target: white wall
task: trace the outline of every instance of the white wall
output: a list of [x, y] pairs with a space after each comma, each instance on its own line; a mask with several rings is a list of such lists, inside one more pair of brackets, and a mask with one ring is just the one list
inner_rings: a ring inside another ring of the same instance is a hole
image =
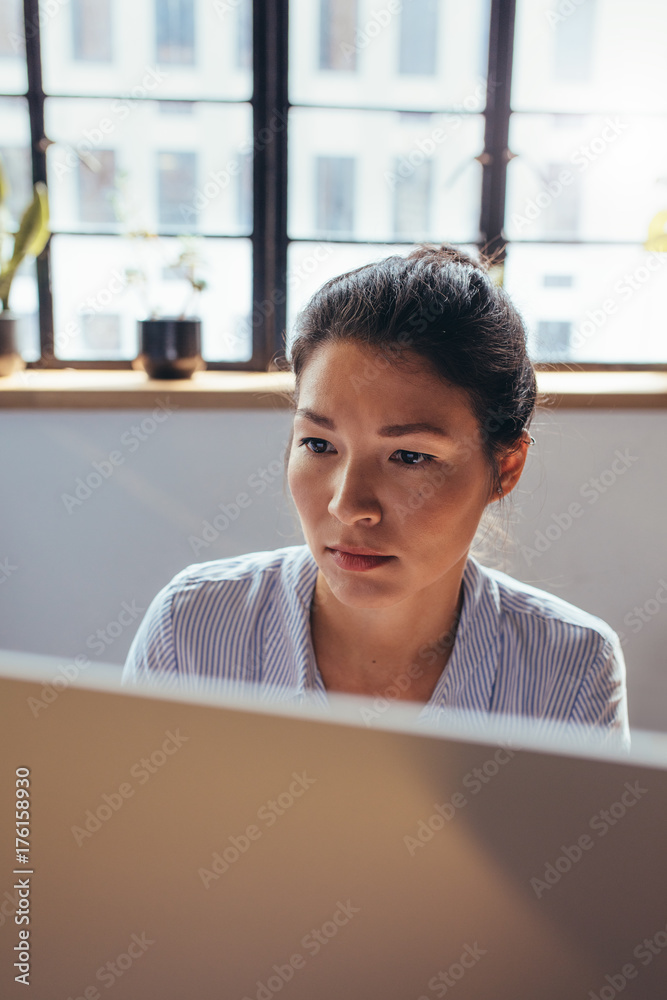
[[[288, 411], [178, 411], [168, 414], [139, 442], [132, 430], [150, 415], [150, 411], [0, 411], [0, 648], [27, 650], [70, 658], [83, 653], [93, 661], [123, 662], [141, 615], [128, 625], [114, 626], [125, 603], [145, 609], [156, 592], [178, 571], [191, 563], [304, 542], [284, 492], [281, 472], [260, 496], [255, 474], [262, 469], [277, 472], [291, 426]], [[667, 539], [664, 520], [667, 479], [663, 443], [667, 435], [667, 411], [569, 411], [541, 410], [532, 426], [537, 442], [507, 515], [509, 537], [501, 569], [601, 616], [622, 634], [629, 679], [631, 721], [634, 726], [667, 730], [667, 603]], [[243, 490], [253, 501], [213, 543], [195, 553], [190, 540]], [[86, 477], [115, 450], [117, 467], [85, 501], [68, 511], [61, 495], [74, 493], [77, 477]], [[610, 472], [617, 451], [627, 455], [624, 471]], [[580, 513], [566, 529], [568, 507], [575, 502]], [[119, 635], [102, 640], [94, 634], [109, 627]], [[635, 607], [641, 608], [645, 623], [636, 618]]]

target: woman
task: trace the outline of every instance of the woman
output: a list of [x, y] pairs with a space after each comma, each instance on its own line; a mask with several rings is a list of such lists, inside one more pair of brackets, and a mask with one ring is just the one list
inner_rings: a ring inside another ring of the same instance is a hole
[[154, 599], [131, 646], [123, 677], [124, 682], [148, 675], [179, 679], [212, 678], [254, 684], [299, 697], [311, 692], [324, 701], [328, 690], [424, 702], [423, 716], [448, 707], [595, 725], [627, 742], [628, 728], [624, 662], [618, 637], [605, 622], [547, 593], [480, 565], [468, 552], [483, 513], [510, 493], [521, 476], [531, 438], [528, 431], [535, 407], [536, 383], [521, 319], [505, 293], [491, 281], [485, 264], [450, 246], [422, 247], [331, 279], [314, 296], [299, 317], [288, 360], [296, 377], [293, 430], [287, 451], [287, 478], [307, 544], [192, 565], [177, 575]]

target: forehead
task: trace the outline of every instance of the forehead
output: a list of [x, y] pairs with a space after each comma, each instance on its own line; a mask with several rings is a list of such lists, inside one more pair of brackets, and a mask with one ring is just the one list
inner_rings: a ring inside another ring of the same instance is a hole
[[468, 395], [464, 390], [445, 381], [436, 373], [426, 359], [408, 350], [400, 354], [409, 364], [396, 366], [394, 353], [383, 353], [350, 341], [324, 344], [314, 351], [301, 373], [299, 399], [299, 407], [312, 409], [329, 416], [327, 409], [335, 409], [342, 414], [369, 415], [391, 418], [434, 421], [438, 416], [467, 428], [476, 423]]

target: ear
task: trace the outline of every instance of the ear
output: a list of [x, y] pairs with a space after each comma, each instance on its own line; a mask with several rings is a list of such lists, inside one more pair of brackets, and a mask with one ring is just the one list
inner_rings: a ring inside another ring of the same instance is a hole
[[499, 462], [499, 471], [500, 481], [503, 491], [502, 496], [495, 489], [490, 500], [499, 500], [511, 492], [519, 480], [522, 474], [531, 440], [530, 435], [525, 431], [518, 445], [506, 452]]

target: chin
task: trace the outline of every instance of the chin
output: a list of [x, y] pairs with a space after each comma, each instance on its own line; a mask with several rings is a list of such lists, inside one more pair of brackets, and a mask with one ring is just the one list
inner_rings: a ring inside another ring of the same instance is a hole
[[374, 609], [394, 606], [402, 600], [405, 595], [399, 595], [394, 588], [390, 592], [386, 587], [382, 588], [380, 584], [364, 579], [353, 579], [342, 584], [338, 581], [334, 582], [325, 576], [330, 591], [338, 602], [349, 607]]

